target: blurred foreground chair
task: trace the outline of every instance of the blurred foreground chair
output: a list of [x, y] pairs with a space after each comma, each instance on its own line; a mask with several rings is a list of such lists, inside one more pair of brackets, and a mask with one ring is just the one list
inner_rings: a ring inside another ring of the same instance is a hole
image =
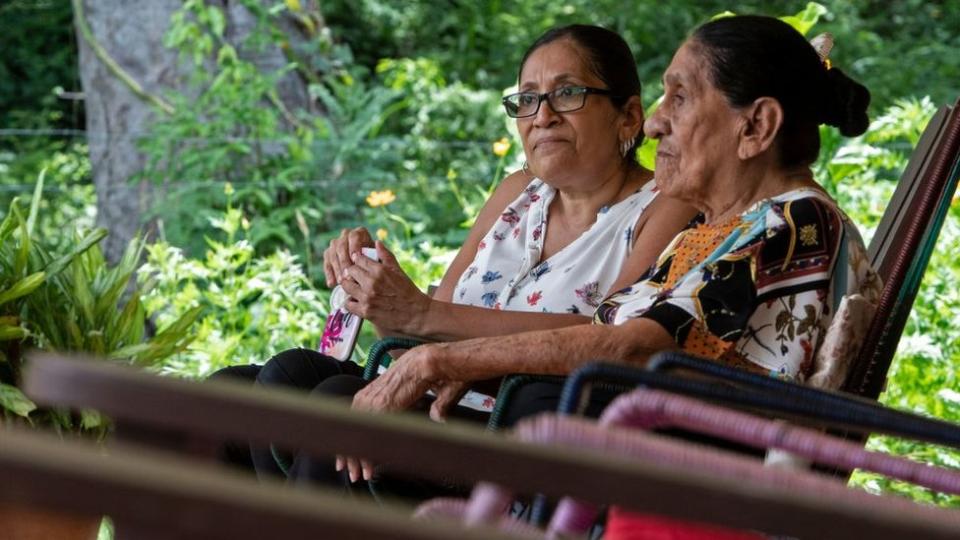
[[[454, 536], [477, 539], [513, 537], [496, 531], [470, 531], [468, 537], [450, 525], [411, 522], [407, 512], [352, 501], [315, 489], [286, 489], [278, 483], [261, 484], [252, 476], [155, 451], [110, 444], [107, 450], [90, 442], [61, 439], [51, 434], [0, 425], [0, 504], [77, 516], [112, 516], [119, 539], [153, 540], [232, 540], [272, 538], [285, 539], [386, 538], [416, 540], [445, 540]], [[10, 539], [16, 524], [0, 523], [0, 538]], [[32, 535], [29, 540], [42, 540]]]
[[[856, 295], [835, 300], [836, 316], [815, 358], [813, 374], [806, 382], [819, 388], [843, 391], [875, 401], [883, 388], [888, 370], [960, 179], [960, 103], [960, 99], [953, 107], [942, 106], [929, 122], [898, 184], [868, 248], [868, 254], [884, 285], [876, 307]], [[600, 387], [609, 392], [623, 392], [638, 384], [706, 397], [698, 383], [686, 384], [672, 376], [648, 374], [632, 376], [629, 368], [612, 366], [583, 369], [576, 377], [568, 378], [558, 411], [564, 414], [576, 414], [587, 401], [591, 388]], [[515, 393], [526, 384], [543, 381], [562, 382], [562, 378], [524, 374], [507, 377], [501, 388], [490, 423], [491, 429], [498, 429]], [[806, 404], [806, 409], [835, 414], [831, 418], [835, 434], [864, 439], [871, 431], [843, 432], [837, 415], [844, 415], [845, 407], [834, 410], [829, 406]], [[535, 523], [546, 524], [546, 501], [538, 498], [530, 519]], [[744, 378], [737, 378], [740, 371], [720, 368], [710, 374], [715, 379], [728, 376], [737, 380], [743, 393]], [[766, 401], [773, 411], [787, 412], [775, 406], [785, 404], [785, 396], [773, 393]], [[765, 387], [754, 384], [750, 391], [762, 391]], [[833, 473], [843, 475], [849, 471], [833, 469]], [[754, 400], [753, 408], [760, 407], [759, 400]], [[785, 459], [783, 455], [775, 453], [775, 459]], [[805, 396], [793, 393], [795, 400]]]
[[[925, 513], [931, 510], [902, 499], [875, 496], [849, 489], [835, 479], [803, 471], [764, 466], [750, 457], [644, 432], [656, 428], [678, 428], [759, 448], [788, 450], [816, 462], [847, 468], [856, 467], [883, 474], [945, 493], [960, 494], [960, 471], [947, 470], [864, 450], [859, 445], [822, 434], [815, 430], [792, 426], [781, 421], [772, 421], [661, 391], [640, 389], [618, 397], [604, 412], [598, 424], [581, 419], [547, 415], [524, 422], [514, 431], [521, 440], [599, 451], [608, 459], [629, 458], [656, 465], [662, 464], [711, 473], [714, 478], [741, 481], [752, 479], [790, 489], [806, 496], [827, 498], [835, 504], [865, 505], [874, 507], [875, 511], [904, 514]], [[512, 490], [486, 483], [476, 486], [470, 502], [442, 499], [423, 504], [417, 513], [422, 517], [458, 517], [468, 524], [511, 523], [505, 512], [513, 499]], [[547, 538], [572, 537], [586, 533], [598, 515], [596, 504], [565, 499], [560, 504], [545, 534]], [[779, 516], [771, 516], [770, 524], [763, 526], [757, 522], [745, 528], [772, 535], [791, 534], [775, 522]], [[813, 523], [807, 533], [812, 538], [821, 538], [834, 533], [832, 522]], [[960, 513], [944, 510], [938, 519], [960, 524]], [[676, 521], [670, 528], [698, 526]], [[872, 534], [861, 531], [850, 536], [873, 538]], [[690, 492], [690, 501], [700, 497], [702, 493]], [[922, 537], [920, 531], [914, 531], [907, 536]]]
[[[679, 519], [764, 530], [811, 538], [953, 538], [960, 534], [960, 514], [937, 508], [924, 508], [902, 500], [847, 490], [842, 483], [803, 472], [756, 470], [737, 462], [743, 458], [724, 456], [677, 441], [653, 441], [664, 461], [634, 460], [599, 453], [572, 439], [558, 443], [536, 435], [520, 442], [478, 428], [453, 422], [441, 425], [407, 415], [370, 415], [351, 411], [342, 403], [289, 393], [259, 390], [227, 383], [198, 383], [166, 378], [119, 366], [46, 355], [33, 355], [26, 374], [25, 391], [39, 403], [94, 408], [117, 419], [170, 432], [191, 433], [217, 440], [273, 441], [324, 455], [339, 453], [364, 456], [389, 467], [402, 468], [428, 477], [493, 482], [517, 493], [542, 492], [554, 497], [572, 496], [595, 505], [615, 505], [631, 511], [655, 513]], [[195, 487], [193, 513], [183, 520], [194, 525], [213, 516], [233, 531], [256, 525], [222, 502], [206, 507], [202, 487], [208, 480], [201, 468], [182, 458], [175, 462], [143, 456], [150, 484]], [[96, 499], [124, 499], [110, 504], [75, 502], [64, 509], [113, 513], [132, 512], [140, 493], [93, 483], [83, 492]], [[442, 523], [410, 524], [389, 520], [394, 529], [385, 536], [414, 538], [415, 531], [442, 531], [449, 536], [497, 538], [489, 529], [453, 532]], [[279, 491], [268, 485], [257, 487], [225, 477], [219, 480], [225, 499], [262, 492], [264, 501], [285, 496], [296, 497], [297, 490]], [[389, 517], [350, 513], [359, 503], [330, 501], [328, 518], [368, 527], [386, 523]], [[1, 453], [0, 470], [19, 470], [19, 485], [29, 484], [29, 470], [37, 454], [25, 447], [12, 460]], [[80, 469], [68, 461], [44, 478], [70, 486]], [[177, 518], [160, 503], [138, 506], [155, 521]], [[545, 433], [555, 418], [530, 421], [518, 432]], [[67, 504], [38, 485], [32, 488], [37, 503]], [[734, 474], [719, 475], [711, 460], [733, 463]], [[529, 526], [512, 523], [512, 534], [530, 534]], [[17, 488], [0, 488], [0, 494], [9, 499]], [[606, 430], [580, 420], [584, 430]], [[109, 464], [94, 471], [108, 474]], [[317, 535], [324, 531], [322, 522], [317, 524]], [[270, 536], [297, 538], [291, 533]], [[685, 461], [673, 457], [694, 456]], [[242, 532], [234, 538], [251, 537]]]

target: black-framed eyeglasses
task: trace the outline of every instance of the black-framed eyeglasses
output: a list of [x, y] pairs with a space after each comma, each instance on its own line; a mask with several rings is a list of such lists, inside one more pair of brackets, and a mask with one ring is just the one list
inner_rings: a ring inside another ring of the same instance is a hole
[[524, 92], [515, 93], [505, 96], [502, 100], [507, 115], [513, 118], [521, 118], [533, 116], [538, 113], [541, 104], [545, 99], [553, 111], [557, 113], [577, 111], [585, 106], [587, 96], [591, 94], [604, 95], [613, 95], [611, 90], [580, 86], [560, 87], [548, 93]]

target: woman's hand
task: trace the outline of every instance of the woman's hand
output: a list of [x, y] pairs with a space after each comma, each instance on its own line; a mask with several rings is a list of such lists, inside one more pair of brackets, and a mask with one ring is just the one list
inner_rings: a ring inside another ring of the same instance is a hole
[[353, 265], [344, 269], [340, 284], [350, 297], [345, 306], [347, 311], [369, 320], [385, 331], [411, 335], [420, 335], [424, 317], [431, 307], [433, 301], [429, 296], [420, 291], [400, 267], [395, 256], [378, 240], [375, 244], [381, 262], [374, 261], [359, 254], [359, 250], [353, 254]]
[[436, 398], [431, 405], [429, 413], [430, 418], [437, 422], [445, 422], [449, 410], [460, 401], [470, 388], [470, 383], [466, 381], [448, 381], [441, 383], [433, 388]]
[[353, 265], [351, 254], [360, 252], [361, 248], [374, 246], [373, 238], [365, 228], [359, 227], [352, 229], [343, 229], [339, 237], [332, 240], [323, 254], [323, 265], [327, 286], [332, 287], [341, 281], [345, 269]]
[[[352, 404], [354, 410], [374, 412], [394, 412], [408, 409], [426, 394], [427, 390], [438, 385], [430, 368], [431, 347], [427, 345], [412, 349], [396, 360], [386, 372], [370, 383], [355, 395]], [[345, 458], [337, 456], [336, 469], [340, 472], [346, 465], [351, 482], [355, 482], [361, 477], [365, 480], [370, 480], [373, 476], [373, 466], [369, 461], [350, 457]]]

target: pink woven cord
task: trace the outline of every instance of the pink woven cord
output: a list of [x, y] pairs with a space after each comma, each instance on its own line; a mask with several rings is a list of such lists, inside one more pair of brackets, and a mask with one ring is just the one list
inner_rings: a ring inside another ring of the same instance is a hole
[[[841, 482], [804, 472], [764, 467], [757, 460], [731, 453], [640, 431], [599, 426], [584, 420], [543, 416], [519, 424], [515, 430], [518, 437], [525, 441], [599, 451], [604, 454], [638, 459], [650, 465], [660, 465], [682, 470], [692, 470], [743, 483], [752, 483], [796, 492], [801, 491], [839, 504], [872, 509], [876, 512], [902, 512], [918, 514], [924, 519], [956, 528], [960, 526], [960, 514], [922, 506], [899, 498], [874, 496], [864, 492], [849, 489]], [[581, 534], [583, 530], [558, 519], [551, 523], [551, 534]]]
[[464, 517], [465, 522], [468, 526], [494, 522], [507, 512], [514, 498], [512, 492], [496, 484], [485, 482], [480, 482], [473, 489]]
[[436, 520], [451, 519], [461, 521], [465, 515], [467, 503], [466, 499], [447, 497], [439, 497], [427, 501], [419, 505], [415, 510], [413, 516], [414, 519], [428, 520]]
[[607, 408], [601, 418], [601, 425], [635, 426], [647, 429], [673, 427], [710, 435], [762, 449], [774, 448], [787, 451], [818, 463], [850, 469], [857, 468], [864, 469], [945, 493], [960, 494], [960, 472], [866, 450], [859, 445], [826, 435], [813, 429], [794, 426], [778, 420], [771, 420], [709, 404], [698, 400], [657, 390], [640, 389], [619, 397]]

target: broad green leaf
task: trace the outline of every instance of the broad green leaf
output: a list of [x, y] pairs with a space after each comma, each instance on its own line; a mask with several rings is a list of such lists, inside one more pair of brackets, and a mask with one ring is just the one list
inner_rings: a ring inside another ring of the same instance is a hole
[[828, 13], [827, 8], [820, 4], [815, 2], [809, 2], [803, 11], [798, 12], [796, 15], [779, 17], [780, 19], [790, 25], [805, 36], [813, 26], [819, 21], [820, 17]]
[[4, 243], [11, 233], [17, 228], [18, 224], [16, 220], [17, 213], [13, 209], [19, 205], [19, 198], [15, 197], [11, 202], [6, 216], [2, 222], [0, 222], [0, 243]]
[[72, 262], [76, 258], [87, 251], [94, 245], [101, 241], [108, 233], [106, 229], [98, 228], [84, 236], [69, 253], [58, 259], [45, 268], [46, 272], [51, 276], [56, 275]]
[[0, 293], [0, 305], [1, 305], [31, 293], [44, 283], [46, 277], [46, 273], [41, 271], [30, 275], [18, 281], [10, 288]]
[[225, 18], [223, 12], [218, 8], [214, 6], [210, 6], [206, 9], [209, 16], [212, 30], [217, 37], [222, 37], [225, 29]]
[[14, 206], [10, 209], [15, 213], [20, 233], [20, 243], [18, 251], [15, 257], [14, 270], [14, 277], [22, 276], [26, 272], [31, 244], [31, 238], [25, 221], [18, 206]]
[[141, 342], [143, 333], [144, 319], [145, 315], [139, 294], [133, 294], [126, 304], [116, 320], [115, 329], [108, 344], [111, 349], [116, 348], [119, 344], [127, 345]]
[[[655, 165], [656, 153], [659, 141], [657, 139], [645, 138], [637, 152], [637, 160], [640, 165], [651, 171], [655, 171]], [[657, 110], [663, 100], [663, 95], [661, 95], [645, 110], [645, 118], [650, 118]]]
[[657, 139], [645, 138], [643, 142], [637, 151], [637, 161], [645, 168], [651, 171], [655, 171], [655, 166], [656, 154], [659, 141]]
[[19, 326], [11, 325], [0, 325], [0, 341], [5, 341], [22, 339], [28, 336], [30, 334], [25, 329]]
[[97, 411], [90, 409], [82, 409], [80, 412], [80, 425], [81, 429], [88, 430], [96, 429], [102, 427], [106, 424], [105, 418]]
[[70, 266], [73, 270], [70, 283], [70, 292], [81, 317], [81, 321], [88, 324], [95, 324], [96, 320], [94, 310], [95, 300], [82, 267], [78, 263]]
[[120, 348], [109, 353], [108, 357], [113, 359], [136, 360], [141, 355], [156, 348], [156, 345], [151, 343], [139, 343]]
[[39, 210], [39, 208], [43, 193], [44, 181], [47, 169], [45, 166], [40, 172], [37, 181], [31, 202], [30, 209], [27, 220], [27, 226], [28, 234], [32, 236]]
[[109, 271], [103, 284], [105, 290], [99, 291], [96, 307], [97, 315], [106, 312], [115, 312], [123, 293], [127, 289], [143, 250], [143, 242], [135, 238], [129, 242], [121, 259], [114, 268]]
[[0, 407], [22, 417], [28, 417], [30, 413], [36, 409], [36, 405], [30, 400], [17, 388], [11, 385], [0, 383]]

